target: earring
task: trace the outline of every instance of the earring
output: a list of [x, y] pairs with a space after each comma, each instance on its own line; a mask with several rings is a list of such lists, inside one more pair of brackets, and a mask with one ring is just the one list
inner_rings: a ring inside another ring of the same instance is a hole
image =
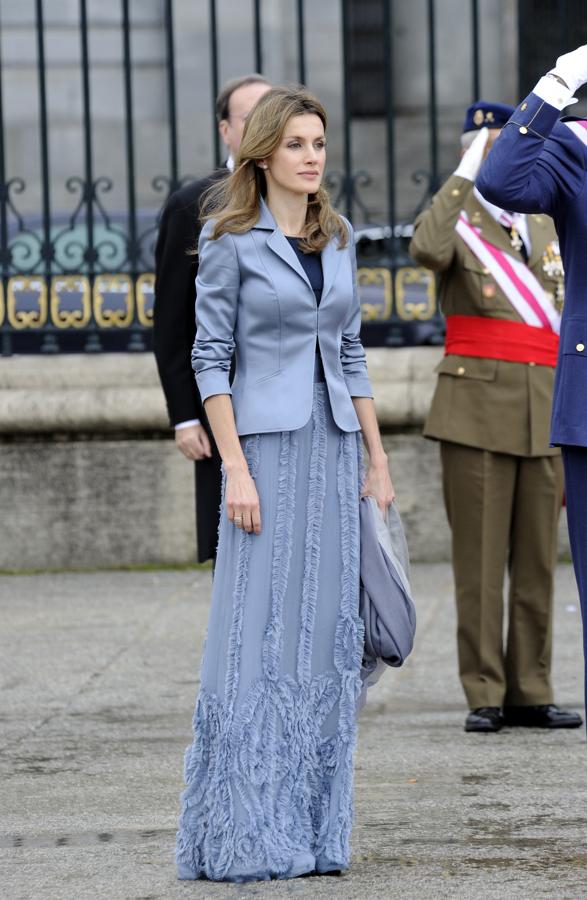
[[261, 163], [259, 167], [265, 170], [268, 168], [267, 164]]

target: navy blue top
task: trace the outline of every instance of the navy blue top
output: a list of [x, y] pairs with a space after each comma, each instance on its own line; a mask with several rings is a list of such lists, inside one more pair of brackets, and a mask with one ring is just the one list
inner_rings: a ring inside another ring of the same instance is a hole
[[323, 286], [323, 275], [321, 258], [321, 254], [317, 253], [304, 253], [299, 247], [300, 238], [286, 236], [288, 241], [294, 250], [305, 271], [316, 298], [317, 307], [319, 306], [322, 294]]

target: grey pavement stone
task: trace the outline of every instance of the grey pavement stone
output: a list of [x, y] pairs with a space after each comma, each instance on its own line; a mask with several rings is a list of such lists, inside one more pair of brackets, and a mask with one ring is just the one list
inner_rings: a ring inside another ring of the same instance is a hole
[[[362, 714], [356, 766], [356, 819], [351, 870], [344, 876], [244, 885], [176, 882], [173, 851], [184, 748], [188, 743], [211, 585], [210, 571], [72, 574], [0, 577], [0, 775], [3, 785], [0, 812], [0, 896], [9, 900], [143, 900], [290, 897], [364, 900], [394, 898], [569, 898], [587, 897], [587, 852], [585, 848], [585, 739], [583, 730], [564, 732], [508, 730], [493, 736], [465, 735], [462, 729], [465, 707], [456, 672], [452, 583], [448, 565], [415, 565], [413, 577], [420, 622], [416, 650], [404, 669], [385, 673]], [[554, 677], [558, 702], [580, 708], [582, 680], [580, 620], [572, 568], [563, 564], [557, 574]]]

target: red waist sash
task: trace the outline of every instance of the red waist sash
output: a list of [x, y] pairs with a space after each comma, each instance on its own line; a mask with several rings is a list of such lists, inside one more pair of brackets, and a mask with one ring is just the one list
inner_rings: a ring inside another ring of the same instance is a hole
[[558, 335], [548, 329], [530, 326], [522, 322], [485, 317], [453, 315], [446, 318], [445, 354], [459, 355], [549, 366], [556, 367], [559, 339]]

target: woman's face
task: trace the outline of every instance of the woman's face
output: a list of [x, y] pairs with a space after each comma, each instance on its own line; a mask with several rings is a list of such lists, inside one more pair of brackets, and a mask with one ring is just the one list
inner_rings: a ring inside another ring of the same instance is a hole
[[326, 156], [326, 143], [323, 125], [319, 116], [310, 113], [291, 117], [287, 124], [281, 141], [275, 152], [263, 162], [267, 165], [265, 172], [269, 186], [273, 186], [297, 194], [312, 194], [318, 191], [323, 175]]

